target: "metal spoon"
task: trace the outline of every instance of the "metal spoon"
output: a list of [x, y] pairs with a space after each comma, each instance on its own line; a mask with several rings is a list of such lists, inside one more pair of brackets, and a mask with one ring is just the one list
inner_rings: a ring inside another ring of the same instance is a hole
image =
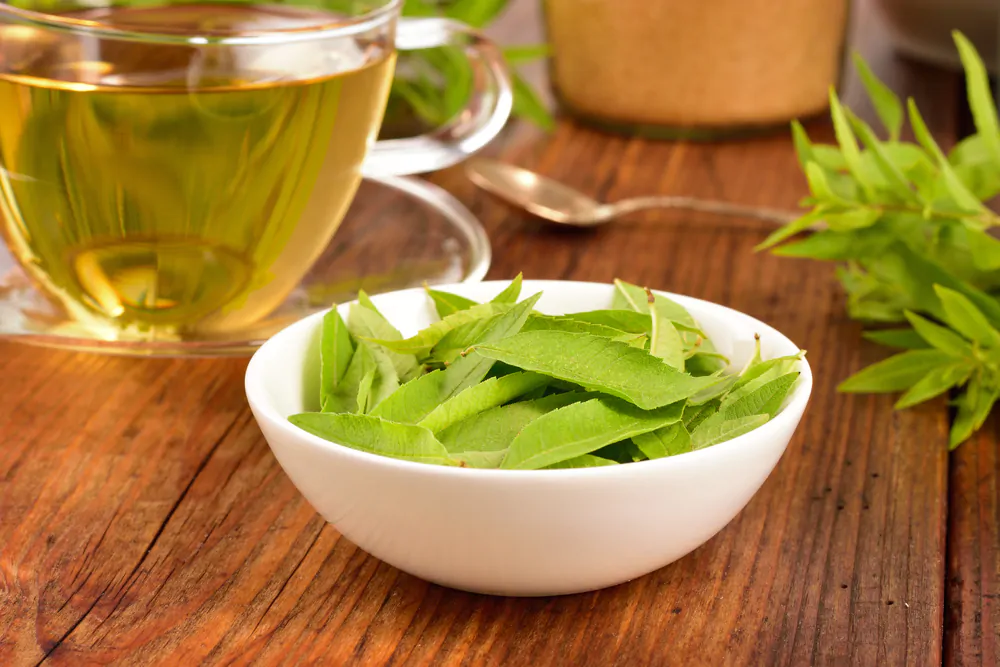
[[529, 170], [485, 158], [475, 158], [469, 162], [466, 168], [468, 176], [477, 186], [534, 215], [549, 222], [576, 227], [590, 227], [602, 225], [620, 216], [643, 209], [658, 208], [671, 208], [755, 219], [775, 224], [784, 224], [799, 217], [796, 213], [682, 196], [652, 196], [631, 198], [612, 203], [601, 203], [570, 187]]

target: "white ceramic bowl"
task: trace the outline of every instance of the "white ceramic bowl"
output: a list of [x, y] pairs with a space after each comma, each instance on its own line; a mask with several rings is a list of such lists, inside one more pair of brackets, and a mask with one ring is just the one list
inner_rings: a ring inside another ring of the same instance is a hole
[[[253, 357], [246, 373], [246, 391], [252, 411], [277, 460], [303, 495], [322, 516], [359, 547], [403, 571], [446, 586], [481, 593], [526, 596], [565, 594], [593, 590], [628, 581], [657, 569], [691, 552], [723, 528], [749, 501], [779, 460], [803, 414], [812, 388], [810, 367], [803, 361], [801, 379], [781, 412], [765, 426], [717, 446], [658, 460], [598, 468], [531, 471], [482, 470], [436, 466], [380, 457], [323, 440], [289, 424], [288, 415], [318, 408], [318, 350], [322, 314], [299, 321], [271, 338]], [[737, 311], [696, 299], [667, 294], [689, 309], [721, 351], [739, 367], [752, 353], [754, 333], [760, 333], [765, 358], [796, 353], [798, 347], [773, 328]], [[545, 291], [536, 308], [544, 313], [559, 314], [609, 307], [613, 289], [611, 285], [555, 281], [525, 281], [523, 295]], [[407, 336], [435, 320], [433, 308], [420, 289], [384, 294], [373, 299], [383, 314]], [[507, 285], [506, 281], [446, 286], [439, 288], [485, 302]]]

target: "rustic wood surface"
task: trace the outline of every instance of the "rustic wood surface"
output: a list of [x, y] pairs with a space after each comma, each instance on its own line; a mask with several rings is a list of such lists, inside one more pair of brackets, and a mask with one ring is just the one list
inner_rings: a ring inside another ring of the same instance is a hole
[[[766, 664], [996, 664], [1000, 656], [1000, 515], [1000, 423], [993, 421], [971, 443], [948, 456], [948, 409], [944, 401], [895, 414], [891, 398], [836, 394], [835, 382], [883, 353], [860, 340], [859, 327], [848, 319], [830, 266], [753, 254], [765, 231], [757, 225], [734, 226], [711, 216], [655, 212], [585, 233], [549, 230], [479, 193], [455, 169], [434, 177], [482, 217], [494, 247], [493, 276], [610, 281], [614, 276], [723, 303], [771, 323], [809, 351], [817, 382], [810, 408], [784, 458], [749, 506], [715, 538], [682, 560], [629, 584], [589, 594], [545, 599], [505, 599], [456, 592], [432, 585], [384, 565], [346, 541], [303, 500], [272, 457], [245, 403], [242, 381], [246, 360], [131, 360], [0, 345], [0, 665], [63, 664], [501, 664], [505, 665]], [[747, 141], [706, 144], [648, 142], [597, 133], [563, 120], [551, 136], [517, 124], [490, 152], [573, 184], [598, 197], [683, 193], [775, 207], [794, 207], [805, 188], [785, 133]], [[960, 82], [955, 75], [894, 59], [867, 26], [858, 39], [882, 76], [915, 97], [942, 141], [955, 140]], [[519, 3], [505, 26], [536, 26], [529, 3]], [[820, 120], [810, 130], [828, 139], [831, 130]]]

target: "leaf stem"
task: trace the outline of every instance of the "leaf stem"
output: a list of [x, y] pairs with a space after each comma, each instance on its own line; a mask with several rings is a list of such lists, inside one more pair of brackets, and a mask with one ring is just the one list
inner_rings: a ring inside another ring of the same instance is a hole
[[[985, 211], [978, 213], [955, 211], [948, 211], [923, 207], [911, 206], [900, 204], [871, 204], [859, 203], [856, 209], [873, 209], [885, 213], [912, 213], [928, 219], [939, 218], [945, 218], [960, 221], [973, 221], [985, 225], [983, 229], [1000, 226], [1000, 216], [991, 211]], [[837, 215], [835, 211], [824, 211], [820, 214]]]

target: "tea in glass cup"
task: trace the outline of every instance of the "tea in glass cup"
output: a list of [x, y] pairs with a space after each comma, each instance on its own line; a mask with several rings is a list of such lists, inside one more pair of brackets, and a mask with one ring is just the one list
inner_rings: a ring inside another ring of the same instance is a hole
[[[329, 243], [354, 197], [380, 126], [393, 73], [398, 2], [330, 2], [355, 8], [353, 13], [290, 5], [261, 5], [226, 2], [94, 7], [44, 14], [0, 4], [0, 224], [9, 247], [33, 279], [79, 321], [111, 329], [117, 337], [144, 339], [240, 330], [267, 315], [290, 293]], [[440, 166], [442, 149], [464, 158], [445, 138], [421, 154], [415, 139], [389, 142], [375, 171], [398, 173], [420, 171], [422, 156], [431, 169]], [[438, 24], [438, 44], [452, 40], [460, 28]], [[494, 99], [489, 112], [505, 117], [508, 112]], [[485, 119], [465, 132], [483, 134]], [[394, 166], [385, 153], [394, 149], [401, 156]]]

